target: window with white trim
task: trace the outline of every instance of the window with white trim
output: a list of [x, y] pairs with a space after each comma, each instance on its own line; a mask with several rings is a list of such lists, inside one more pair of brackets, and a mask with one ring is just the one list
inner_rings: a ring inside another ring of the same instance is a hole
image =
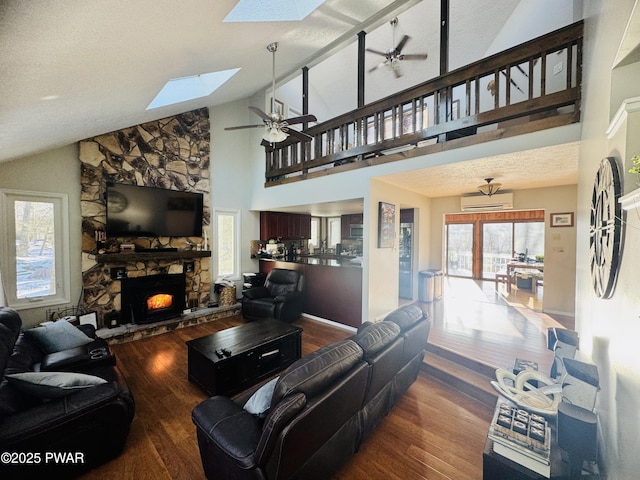
[[321, 247], [320, 240], [320, 217], [311, 217], [311, 237], [309, 243], [309, 247], [310, 253], [313, 253], [313, 249]]
[[240, 212], [237, 210], [215, 209], [213, 213], [214, 253], [214, 276], [216, 279], [222, 277], [231, 280], [240, 280]]
[[68, 196], [64, 194], [34, 192], [11, 190], [0, 190], [1, 227], [4, 234], [0, 240], [0, 252], [2, 260], [2, 285], [7, 305], [17, 310], [22, 309], [70, 303], [69, 231], [68, 216]]

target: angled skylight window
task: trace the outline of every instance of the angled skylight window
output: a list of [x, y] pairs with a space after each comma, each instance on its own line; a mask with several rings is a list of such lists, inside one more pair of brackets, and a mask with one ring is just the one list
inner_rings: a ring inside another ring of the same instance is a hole
[[145, 108], [148, 110], [207, 96], [214, 92], [230, 78], [238, 72], [241, 68], [236, 68], [228, 70], [178, 78], [169, 80], [148, 106]]
[[223, 22], [266, 22], [289, 21], [300, 21], [306, 17], [325, 1], [322, 0], [239, 0], [237, 4], [225, 18]]

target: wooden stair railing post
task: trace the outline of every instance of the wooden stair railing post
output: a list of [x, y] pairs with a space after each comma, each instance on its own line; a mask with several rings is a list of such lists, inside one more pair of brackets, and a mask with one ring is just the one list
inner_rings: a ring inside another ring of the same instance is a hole
[[[272, 148], [267, 146], [266, 164], [267, 182], [274, 177], [278, 182], [303, 180], [308, 175], [298, 175], [288, 180], [287, 175], [299, 172], [308, 173], [310, 169], [333, 164], [343, 164], [345, 160], [369, 158], [373, 161], [350, 167], [357, 168], [379, 162], [399, 160], [407, 156], [380, 156], [381, 150], [420, 144], [421, 140], [437, 139], [438, 143], [446, 141], [452, 131], [495, 124], [500, 128], [510, 129], [509, 120], [528, 117], [532, 120], [549, 119], [523, 130], [532, 131], [578, 122], [580, 118], [580, 90], [582, 74], [582, 51], [583, 21], [561, 29], [458, 69], [324, 122], [305, 129], [313, 138], [313, 145], [306, 142], [299, 146], [296, 141], [288, 140]], [[547, 93], [547, 64], [557, 51], [566, 52], [564, 60], [567, 62], [563, 88]], [[453, 116], [454, 95], [461, 100], [459, 90], [464, 91], [465, 103]], [[484, 135], [476, 141], [472, 136], [464, 141], [466, 145], [486, 141], [491, 135]], [[526, 78], [527, 91], [523, 92], [524, 84], [518, 85], [517, 68]], [[483, 89], [491, 79], [494, 84], [493, 98]], [[573, 105], [574, 113], [557, 110], [566, 105]], [[425, 153], [432, 150], [430, 142], [419, 146]], [[505, 135], [517, 135], [523, 132], [521, 127], [513, 132], [504, 131]], [[523, 101], [516, 94], [516, 89], [523, 94]], [[485, 109], [481, 112], [481, 99]], [[417, 149], [410, 157], [420, 153]], [[500, 93], [506, 88], [503, 99]]]

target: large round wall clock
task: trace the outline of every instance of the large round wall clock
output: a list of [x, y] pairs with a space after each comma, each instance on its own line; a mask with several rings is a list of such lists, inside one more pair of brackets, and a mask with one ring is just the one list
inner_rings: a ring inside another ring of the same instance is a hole
[[592, 282], [595, 293], [600, 298], [607, 299], [612, 296], [615, 288], [620, 262], [621, 250], [621, 231], [622, 227], [620, 198], [621, 194], [621, 187], [619, 171], [615, 158], [607, 157], [602, 160], [596, 175], [593, 190], [591, 205], [590, 238], [590, 257]]

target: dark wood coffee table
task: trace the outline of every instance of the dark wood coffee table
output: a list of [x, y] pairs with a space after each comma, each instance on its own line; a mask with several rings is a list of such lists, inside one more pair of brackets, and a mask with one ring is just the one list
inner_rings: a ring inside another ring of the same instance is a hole
[[188, 352], [188, 379], [199, 386], [210, 395], [223, 395], [228, 396], [241, 391], [257, 383], [264, 378], [285, 368], [301, 357], [301, 328], [276, 320], [262, 320], [231, 328], [187, 342]]

